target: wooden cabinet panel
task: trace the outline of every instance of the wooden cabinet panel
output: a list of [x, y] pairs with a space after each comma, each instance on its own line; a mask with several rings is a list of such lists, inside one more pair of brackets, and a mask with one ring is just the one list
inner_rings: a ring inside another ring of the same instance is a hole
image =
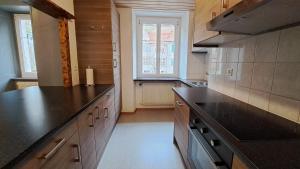
[[52, 158], [47, 162], [45, 164], [42, 168], [45, 169], [82, 169], [81, 159], [79, 141], [79, 137], [77, 131], [60, 149], [54, 157]]
[[86, 110], [79, 116], [78, 120], [79, 134], [81, 149], [82, 160], [82, 164], [84, 169], [93, 169], [96, 167], [97, 163], [95, 147], [95, 141], [94, 128], [95, 122], [94, 118], [95, 116], [94, 112], [96, 108], [92, 107]]
[[[77, 158], [78, 158], [78, 151], [79, 146], [77, 126], [77, 120], [71, 122], [61, 129], [55, 134], [48, 139], [45, 143], [41, 144], [39, 148], [38, 147], [36, 151], [29, 155], [14, 168], [21, 169], [30, 169], [51, 168], [51, 167], [60, 169], [61, 167], [55, 165], [53, 161], [57, 161], [57, 163], [67, 168], [73, 168], [77, 169], [81, 168], [81, 163], [77, 161], [71, 160]], [[72, 144], [77, 146], [69, 146]], [[75, 155], [73, 151], [76, 151]]]
[[239, 3], [240, 2], [243, 0], [221, 0], [221, 12], [223, 12]]
[[248, 168], [235, 154], [233, 158], [232, 169], [248, 169]]
[[188, 105], [177, 95], [175, 95], [175, 99], [174, 124], [174, 136], [178, 146], [183, 158], [187, 168], [190, 168], [189, 165], [187, 157], [188, 141], [188, 132], [189, 114], [189, 110], [190, 112]]

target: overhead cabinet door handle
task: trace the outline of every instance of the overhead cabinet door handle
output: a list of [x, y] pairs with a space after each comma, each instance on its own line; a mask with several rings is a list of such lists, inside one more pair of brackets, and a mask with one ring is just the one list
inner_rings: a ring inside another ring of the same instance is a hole
[[49, 159], [63, 146], [66, 141], [66, 139], [64, 138], [60, 139], [57, 141], [57, 143], [53, 149], [52, 149], [41, 158], [46, 160]]

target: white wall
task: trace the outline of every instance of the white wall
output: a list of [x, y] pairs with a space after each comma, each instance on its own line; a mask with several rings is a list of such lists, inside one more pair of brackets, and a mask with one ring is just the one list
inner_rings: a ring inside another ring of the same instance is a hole
[[[147, 84], [147, 90], [153, 91], [153, 95], [149, 94], [145, 94], [144, 88], [133, 81], [134, 76], [135, 78], [136, 52], [136, 41], [135, 34], [136, 16], [142, 16], [148, 15], [155, 16], [176, 17], [181, 18], [182, 23], [181, 28], [180, 47], [181, 45], [180, 56], [181, 57], [180, 64], [180, 77], [185, 78], [187, 77], [187, 63], [189, 39], [188, 33], [189, 31], [189, 11], [184, 11], [178, 12], [174, 11], [171, 15], [171, 12], [142, 10], [134, 10], [130, 8], [119, 8], [120, 17], [121, 51], [121, 66], [122, 70], [121, 74], [122, 78], [122, 112], [134, 112], [136, 108], [153, 107], [172, 107], [173, 105], [174, 97], [171, 88], [176, 85], [173, 83], [163, 83]], [[143, 104], [146, 100], [149, 104], [152, 98], [154, 104], [148, 105]], [[160, 105], [156, 105], [155, 100], [159, 100], [162, 104]]]
[[134, 112], [136, 108], [135, 105], [135, 85], [133, 79], [133, 60], [132, 51], [133, 53], [132, 44], [132, 9], [128, 8], [120, 8], [118, 9], [120, 16], [120, 35], [121, 57], [121, 68], [122, 90], [122, 112]]

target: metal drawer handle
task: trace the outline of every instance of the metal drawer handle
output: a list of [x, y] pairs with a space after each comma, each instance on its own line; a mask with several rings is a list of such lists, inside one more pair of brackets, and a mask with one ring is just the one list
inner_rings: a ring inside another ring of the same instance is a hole
[[57, 143], [54, 148], [47, 153], [41, 158], [46, 160], [50, 158], [63, 146], [66, 141], [66, 139], [64, 138], [60, 139], [57, 141]]
[[74, 144], [73, 147], [76, 148], [77, 154], [77, 156], [74, 160], [74, 162], [80, 162], [81, 161], [81, 157], [80, 148], [78, 144]]
[[180, 101], [176, 101], [176, 104], [179, 106], [183, 106], [183, 105]]
[[96, 106], [97, 111], [97, 115], [99, 115], [95, 118], [97, 119], [100, 119], [100, 110], [99, 106]]
[[89, 124], [89, 127], [94, 127], [94, 117], [93, 113], [89, 113], [89, 117], [91, 117], [91, 124]]
[[105, 107], [104, 110], [105, 112], [104, 117], [107, 118], [108, 118], [108, 108]]

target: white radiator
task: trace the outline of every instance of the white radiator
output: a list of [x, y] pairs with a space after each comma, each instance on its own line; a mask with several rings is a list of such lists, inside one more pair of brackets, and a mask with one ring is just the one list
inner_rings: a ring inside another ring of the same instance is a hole
[[172, 106], [174, 102], [174, 94], [172, 90], [172, 86], [173, 87], [176, 85], [173, 83], [143, 83], [141, 87], [142, 88], [141, 99], [141, 104], [145, 106]]

